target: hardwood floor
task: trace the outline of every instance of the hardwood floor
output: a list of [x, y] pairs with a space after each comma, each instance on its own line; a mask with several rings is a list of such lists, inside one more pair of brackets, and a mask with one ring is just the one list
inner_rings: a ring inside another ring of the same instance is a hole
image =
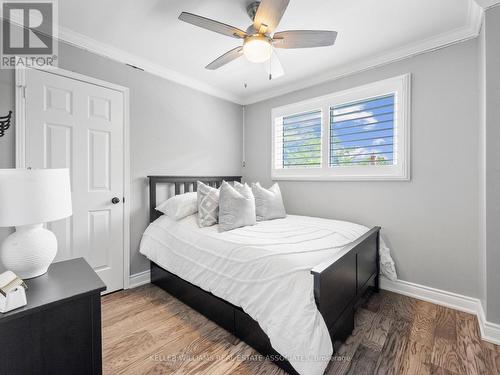
[[[125, 374], [205, 374], [210, 375], [227, 374], [248, 375], [252, 374], [281, 375], [285, 372], [261, 357], [251, 348], [218, 326], [157, 287], [148, 285], [134, 289], [115, 293], [103, 297], [102, 307], [103, 337], [103, 362], [104, 374], [112, 375]], [[438, 374], [445, 375], [500, 374], [500, 347], [481, 341], [477, 321], [474, 316], [386, 291], [382, 291], [372, 297], [366, 305], [357, 312], [356, 327], [352, 335], [335, 355], [327, 370], [327, 375], [342, 374]]]

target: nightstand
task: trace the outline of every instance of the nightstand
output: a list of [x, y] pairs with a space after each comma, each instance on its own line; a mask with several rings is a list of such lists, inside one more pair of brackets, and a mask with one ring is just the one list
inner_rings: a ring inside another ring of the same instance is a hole
[[0, 375], [61, 374], [75, 375], [102, 374], [101, 335], [101, 303], [100, 292], [106, 289], [105, 285], [86, 261], [81, 258], [51, 264], [46, 274], [26, 281], [28, 288], [26, 292], [28, 304], [22, 308], [0, 315]]

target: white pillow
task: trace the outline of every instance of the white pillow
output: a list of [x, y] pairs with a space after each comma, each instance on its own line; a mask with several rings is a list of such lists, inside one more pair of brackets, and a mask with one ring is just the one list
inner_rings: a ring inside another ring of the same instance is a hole
[[283, 202], [282, 197], [278, 183], [276, 183], [268, 189], [263, 188], [258, 182], [256, 183], [252, 183], [252, 191], [255, 197], [256, 213], [257, 221], [261, 221], [287, 217]]
[[215, 188], [209, 186], [205, 184], [198, 180], [197, 185], [197, 199], [198, 221], [198, 226], [203, 227], [211, 226], [217, 223], [218, 218], [219, 204], [219, 190]]
[[251, 188], [246, 184], [242, 184], [235, 182], [234, 187], [224, 181], [220, 188], [219, 211], [219, 230], [226, 231], [249, 225], [256, 225], [255, 200]]
[[168, 199], [156, 207], [155, 209], [163, 213], [169, 217], [175, 220], [179, 220], [183, 218], [193, 214], [197, 212], [197, 192], [190, 192], [174, 196]]

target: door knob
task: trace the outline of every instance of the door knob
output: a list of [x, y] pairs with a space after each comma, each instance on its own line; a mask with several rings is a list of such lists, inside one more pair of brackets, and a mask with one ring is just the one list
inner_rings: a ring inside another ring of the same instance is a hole
[[113, 197], [111, 201], [113, 204], [118, 204], [120, 201], [121, 200], [117, 197]]

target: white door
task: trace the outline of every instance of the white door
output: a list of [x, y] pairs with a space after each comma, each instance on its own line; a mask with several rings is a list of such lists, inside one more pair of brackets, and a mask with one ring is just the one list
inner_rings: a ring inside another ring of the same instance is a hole
[[84, 257], [107, 285], [107, 293], [123, 288], [123, 273], [124, 249], [123, 232], [124, 212], [123, 208], [124, 178], [124, 103], [123, 92], [49, 72], [27, 68], [25, 78], [25, 100], [26, 110], [25, 151], [26, 167], [39, 168], [69, 168], [72, 186], [73, 214], [70, 218], [47, 224], [48, 228], [54, 232], [58, 240], [58, 252], [55, 262], [78, 257]]

